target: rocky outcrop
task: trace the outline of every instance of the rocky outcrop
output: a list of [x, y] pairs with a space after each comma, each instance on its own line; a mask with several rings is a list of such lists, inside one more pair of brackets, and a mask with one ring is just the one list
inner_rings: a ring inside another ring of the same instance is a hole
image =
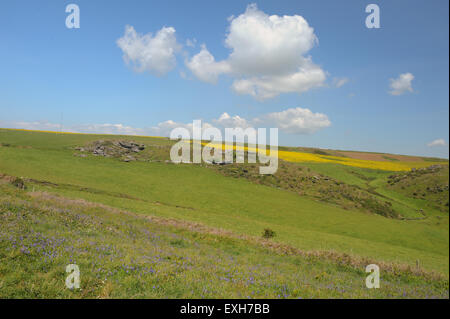
[[94, 142], [87, 146], [83, 147], [78, 147], [75, 149], [83, 153], [89, 152], [95, 156], [111, 157], [120, 158], [125, 162], [136, 161], [137, 159], [135, 155], [146, 149], [144, 145], [133, 141], [121, 140], [100, 140]]

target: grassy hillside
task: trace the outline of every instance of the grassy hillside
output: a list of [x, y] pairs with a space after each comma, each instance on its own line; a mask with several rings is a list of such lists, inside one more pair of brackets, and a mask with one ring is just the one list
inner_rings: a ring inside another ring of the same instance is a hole
[[[243, 237], [220, 229], [206, 228], [201, 225], [158, 218], [150, 218], [82, 200], [72, 200], [46, 193], [36, 192], [28, 193], [0, 181], [0, 298], [251, 298], [448, 298], [448, 281], [435, 276], [419, 272], [415, 269], [396, 267], [383, 264], [382, 289], [368, 289], [364, 287], [366, 273], [362, 270], [369, 261], [351, 259], [345, 255], [332, 254], [328, 255], [302, 253], [289, 247], [278, 245], [257, 238]], [[70, 290], [65, 288], [65, 266], [74, 263], [80, 267], [81, 289]]]
[[[172, 142], [162, 138], [61, 134], [0, 129], [0, 171], [6, 182], [10, 176], [21, 177], [27, 189], [20, 191], [8, 185], [10, 199], [1, 198], [2, 204], [17, 201], [31, 205], [40, 200], [35, 194], [57, 194], [67, 199], [80, 199], [118, 209], [134, 213], [126, 217], [111, 215], [118, 223], [129, 222], [128, 218], [141, 227], [159, 227], [148, 224], [146, 217], [168, 218], [231, 232], [239, 236], [260, 237], [263, 230], [270, 227], [277, 235], [269, 241], [273, 244], [282, 245], [303, 251], [324, 252], [350, 255], [354, 260], [367, 258], [383, 264], [395, 264], [429, 273], [437, 273], [447, 279], [447, 291], [428, 287], [427, 295], [448, 296], [449, 250], [448, 207], [429, 204], [426, 199], [411, 197], [408, 192], [389, 183], [389, 176], [403, 173], [357, 167], [327, 162], [306, 162], [286, 163], [273, 178], [275, 183], [256, 181], [244, 166], [249, 164], [234, 164], [224, 169], [237, 169], [238, 175], [220, 171], [215, 167], [186, 164], [175, 165], [164, 161]], [[235, 250], [241, 250], [239, 264], [250, 267], [261, 263], [273, 270], [286, 266], [283, 276], [272, 282], [293, 282], [295, 275], [302, 277], [295, 289], [305, 289], [304, 284], [316, 291], [321, 285], [317, 275], [293, 272], [295, 263], [310, 263], [301, 257], [290, 257], [275, 255], [259, 248], [250, 253], [246, 251], [248, 244], [233, 240], [227, 247], [215, 247], [217, 240], [213, 244], [192, 239], [188, 247], [205, 244], [204, 251], [211, 250], [211, 260]], [[147, 146], [137, 157], [137, 161], [125, 162], [120, 158], [97, 156], [75, 149], [80, 147], [87, 148], [96, 140], [132, 140]], [[336, 284], [338, 277], [348, 273], [326, 258], [311, 268], [337, 271], [339, 275], [327, 277], [326, 284]], [[177, 293], [161, 290], [154, 295], [144, 289], [147, 296], [212, 296], [195, 290], [193, 294], [182, 290]], [[245, 296], [249, 289], [210, 292], [215, 296]], [[386, 203], [398, 215], [378, 214], [372, 207]], [[92, 226], [92, 235], [108, 243], [113, 238], [105, 237], [103, 228]], [[327, 184], [331, 181], [344, 185], [332, 190], [337, 200], [330, 200]], [[340, 296], [323, 292], [318, 295], [303, 290], [295, 296]], [[46, 221], [50, 234], [60, 221], [48, 217]], [[439, 162], [443, 165], [440, 182], [448, 178], [448, 162]], [[302, 188], [302, 177], [319, 176], [318, 183], [308, 179], [300, 193], [295, 187]], [[192, 265], [198, 277], [205, 270], [199, 261]], [[370, 297], [366, 288], [355, 289], [355, 295]], [[261, 296], [277, 296], [276, 290], [267, 289]], [[133, 256], [125, 247], [135, 243], [123, 241], [122, 251]], [[379, 296], [399, 296], [380, 289]], [[356, 269], [346, 264], [361, 277], [365, 267]], [[2, 280], [9, 278], [8, 271], [2, 268]], [[345, 194], [359, 193], [355, 201]], [[362, 197], [362, 203], [371, 198], [369, 205], [357, 204]], [[94, 289], [85, 296], [92, 296], [100, 292]], [[437, 196], [448, 196], [448, 189], [441, 192]], [[424, 277], [414, 276], [418, 282], [423, 283]], [[20, 255], [23, 260], [20, 264], [25, 267], [26, 256]], [[408, 279], [403, 286], [413, 289], [414, 285], [409, 286]], [[249, 257], [254, 255], [259, 261], [255, 262]], [[7, 255], [2, 245], [2, 258]], [[293, 176], [293, 180], [287, 182], [287, 176]], [[3, 221], [1, 232], [6, 233]], [[68, 293], [52, 291], [56, 295]], [[227, 268], [229, 264], [215, 265]], [[19, 227], [32, 227], [26, 223]], [[394, 281], [402, 279], [392, 275]], [[14, 196], [26, 196], [19, 200]], [[299, 175], [289, 174], [295, 170]]]

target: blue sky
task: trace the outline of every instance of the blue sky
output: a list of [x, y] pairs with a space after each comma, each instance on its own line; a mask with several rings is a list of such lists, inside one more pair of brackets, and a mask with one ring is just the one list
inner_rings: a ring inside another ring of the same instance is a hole
[[[1, 41], [0, 60], [0, 127], [57, 129], [62, 122], [65, 130], [93, 132], [165, 133], [164, 129], [171, 125], [192, 123], [195, 118], [213, 124], [244, 122], [249, 125], [260, 123], [280, 127], [280, 145], [304, 146], [448, 157], [449, 127], [449, 83], [448, 1], [440, 0], [426, 1], [255, 1], [256, 7], [246, 8], [253, 2], [233, 1], [1, 1], [0, 6]], [[140, 48], [138, 41], [121, 48], [117, 40], [124, 38], [126, 25], [133, 27], [138, 39], [144, 39], [147, 33], [153, 39], [162, 28], [175, 39], [176, 49], [169, 60], [164, 55], [158, 60], [146, 54], [147, 50], [167, 49], [172, 44], [164, 42], [162, 47]], [[256, 23], [255, 28], [266, 27], [272, 14], [290, 25], [272, 25], [273, 37], [259, 40], [257, 32], [248, 32], [248, 19]], [[380, 8], [381, 28], [367, 29], [365, 6], [376, 2]], [[65, 24], [67, 14], [64, 9], [71, 2], [80, 7], [80, 29], [68, 29]], [[292, 90], [286, 89], [295, 73], [305, 81], [292, 83]], [[207, 57], [213, 57], [214, 62], [209, 64], [200, 53], [204, 43]], [[282, 74], [274, 74], [270, 66], [285, 68]], [[397, 91], [391, 87], [391, 79], [398, 82]], [[155, 72], [169, 62], [163, 74]], [[250, 83], [258, 90], [253, 91], [242, 83]], [[135, 65], [142, 65], [142, 73], [135, 70]], [[300, 16], [304, 19], [293, 20], [285, 17]], [[272, 88], [268, 93], [261, 89], [268, 85]], [[124, 58], [127, 54], [131, 61], [127, 64]], [[249, 51], [260, 56], [253, 59]], [[244, 71], [251, 63], [253, 69]]]

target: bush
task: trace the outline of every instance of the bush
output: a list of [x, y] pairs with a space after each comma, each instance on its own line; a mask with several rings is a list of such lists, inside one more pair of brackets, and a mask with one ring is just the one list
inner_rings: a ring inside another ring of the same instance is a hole
[[11, 184], [21, 189], [26, 189], [26, 187], [24, 181], [20, 178], [16, 177], [15, 179], [11, 181]]
[[274, 231], [268, 228], [265, 228], [262, 237], [268, 239], [273, 237], [277, 234]]
[[314, 154], [323, 155], [330, 155], [330, 154], [322, 150], [319, 150], [317, 149], [313, 151]]

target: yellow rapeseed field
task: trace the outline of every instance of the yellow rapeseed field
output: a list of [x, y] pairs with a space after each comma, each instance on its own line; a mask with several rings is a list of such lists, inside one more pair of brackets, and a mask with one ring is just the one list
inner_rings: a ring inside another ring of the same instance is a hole
[[[345, 157], [322, 155], [302, 152], [282, 151], [278, 150], [278, 158], [291, 162], [306, 162], [329, 163], [334, 163], [351, 166], [363, 168], [375, 169], [389, 171], [408, 171], [412, 168], [417, 168], [426, 167], [435, 164], [443, 164], [438, 162], [425, 162], [427, 161], [420, 162], [390, 161], [379, 161], [356, 159]], [[253, 152], [258, 152], [257, 148], [239, 146], [223, 145], [222, 150], [243, 150]], [[221, 145], [213, 143], [209, 145], [220, 149]], [[202, 143], [203, 145], [207, 145], [209, 143]], [[268, 149], [266, 154], [269, 154]]]

